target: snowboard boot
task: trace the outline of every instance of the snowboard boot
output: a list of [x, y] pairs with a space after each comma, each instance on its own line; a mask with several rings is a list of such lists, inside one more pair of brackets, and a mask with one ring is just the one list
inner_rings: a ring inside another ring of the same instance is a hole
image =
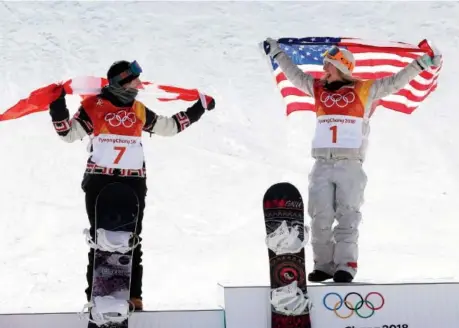
[[133, 304], [135, 308], [134, 309], [135, 313], [137, 311], [142, 311], [143, 309], [143, 304], [142, 299], [133, 297], [130, 300]]
[[319, 270], [313, 270], [308, 276], [308, 280], [312, 282], [320, 282], [333, 278], [333, 276], [323, 271]]
[[348, 272], [343, 270], [340, 270], [336, 271], [333, 277], [334, 282], [343, 283], [349, 283], [353, 281], [353, 276]]

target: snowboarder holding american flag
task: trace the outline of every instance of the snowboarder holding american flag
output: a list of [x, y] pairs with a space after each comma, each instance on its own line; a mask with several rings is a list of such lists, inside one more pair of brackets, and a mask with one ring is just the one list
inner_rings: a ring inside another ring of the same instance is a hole
[[[375, 107], [375, 101], [398, 91], [424, 70], [441, 65], [441, 54], [435, 50], [431, 55], [425, 54], [415, 59], [398, 72], [390, 76], [376, 79], [360, 79], [353, 76], [356, 63], [353, 53], [346, 48], [333, 45], [323, 54], [323, 75], [320, 79], [299, 68], [281, 48], [277, 40], [268, 37], [265, 42], [265, 51], [279, 66], [287, 78], [295, 87], [314, 98], [314, 109], [316, 113], [317, 123], [312, 144], [312, 153], [315, 163], [309, 176], [308, 212], [311, 219], [311, 242], [313, 251], [314, 269], [308, 276], [309, 281], [324, 281], [332, 278], [336, 282], [351, 282], [357, 273], [359, 225], [362, 218], [360, 210], [367, 181], [367, 176], [363, 168], [368, 141], [370, 117]], [[332, 230], [335, 218], [339, 224]]]

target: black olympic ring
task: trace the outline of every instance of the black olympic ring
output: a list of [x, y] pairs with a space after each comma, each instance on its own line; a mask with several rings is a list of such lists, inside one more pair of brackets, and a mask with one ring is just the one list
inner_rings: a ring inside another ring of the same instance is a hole
[[[367, 294], [365, 298], [360, 294], [355, 292], [351, 292], [347, 294], [344, 298], [339, 294], [334, 292], [330, 292], [324, 296], [323, 300], [323, 304], [325, 308], [329, 310], [334, 312], [336, 316], [342, 319], [346, 319], [352, 316], [354, 312], [361, 318], [368, 318], [374, 315], [375, 312], [383, 307], [385, 303], [385, 300], [381, 293], [377, 292], [371, 292]], [[380, 299], [380, 305], [376, 307], [373, 303], [367, 299], [372, 295], [377, 295]], [[338, 301], [331, 307], [327, 304], [327, 300], [330, 295], [334, 295], [338, 297]], [[349, 314], [345, 315], [338, 313], [338, 311], [343, 305], [350, 311]], [[351, 295], [356, 295], [360, 300], [355, 304], [351, 303], [348, 299]], [[364, 315], [358, 311], [363, 308], [363, 305], [371, 311], [369, 315]]]

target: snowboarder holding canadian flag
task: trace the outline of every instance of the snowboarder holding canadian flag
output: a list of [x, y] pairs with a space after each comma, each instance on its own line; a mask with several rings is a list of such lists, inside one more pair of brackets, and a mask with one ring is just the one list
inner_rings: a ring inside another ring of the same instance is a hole
[[[269, 38], [264, 42], [269, 45], [265, 50], [270, 57], [275, 59], [289, 81], [297, 88], [314, 97], [317, 120], [315, 135], [312, 144], [312, 153], [315, 163], [309, 176], [308, 212], [311, 218], [311, 242], [313, 251], [314, 269], [308, 276], [309, 280], [314, 282], [332, 279], [336, 282], [351, 282], [357, 274], [359, 225], [362, 218], [360, 210], [367, 181], [367, 177], [362, 167], [368, 142], [369, 126], [369, 119], [374, 109], [373, 103], [377, 100], [398, 91], [422, 71], [432, 66], [440, 66], [442, 56], [436, 52], [420, 56], [394, 75], [374, 80], [361, 80], [352, 76], [355, 65], [354, 56], [349, 50], [335, 46], [331, 47], [324, 53], [323, 66], [324, 74], [322, 78], [318, 79], [304, 72], [294, 64], [288, 55], [283, 52], [276, 40]], [[339, 224], [332, 230], [335, 218]]]
[[[136, 99], [140, 87], [142, 83], [139, 78], [142, 69], [137, 62], [117, 61], [109, 69], [107, 73], [108, 85], [102, 88], [100, 94], [89, 96], [83, 100], [80, 107], [71, 120], [66, 103], [64, 90], [59, 98], [51, 103], [49, 107], [50, 113], [55, 130], [63, 140], [70, 143], [82, 139], [86, 136], [91, 136], [90, 153], [82, 183], [82, 188], [85, 193], [85, 202], [90, 225], [90, 235], [94, 240], [95, 206], [97, 197], [101, 189], [109, 183], [122, 182], [130, 186], [136, 193], [139, 200], [139, 212], [136, 235], [140, 236], [147, 189], [145, 160], [141, 138], [142, 132], [164, 136], [173, 136], [183, 131], [201, 118], [205, 111], [215, 109], [215, 100], [208, 96], [203, 96], [185, 111], [181, 111], [170, 117], [158, 115]], [[142, 253], [140, 243], [134, 250], [132, 265], [132, 275], [130, 291], [131, 302], [135, 305], [135, 310], [142, 310], [142, 283], [143, 269], [141, 263]], [[87, 277], [88, 287], [86, 291], [88, 302], [91, 296], [93, 269], [94, 249], [91, 248], [88, 255]]]

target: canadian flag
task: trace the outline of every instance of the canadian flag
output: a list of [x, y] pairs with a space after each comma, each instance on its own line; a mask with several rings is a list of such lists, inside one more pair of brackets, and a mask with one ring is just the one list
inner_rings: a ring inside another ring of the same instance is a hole
[[[64, 89], [67, 95], [78, 95], [84, 98], [100, 93], [101, 89], [108, 84], [108, 80], [104, 78], [91, 76], [83, 76], [70, 79], [62, 83], [54, 83], [35, 90], [29, 94], [27, 98], [22, 99], [14, 105], [6, 110], [3, 114], [0, 114], [0, 121], [15, 119], [34, 113], [45, 111], [49, 110], [49, 105], [61, 95]], [[205, 109], [212, 98], [199, 92], [197, 89], [187, 89], [174, 86], [162, 85], [147, 81], [142, 81], [140, 88], [144, 92], [154, 95], [159, 101], [172, 101], [176, 100], [193, 101], [200, 99]]]

